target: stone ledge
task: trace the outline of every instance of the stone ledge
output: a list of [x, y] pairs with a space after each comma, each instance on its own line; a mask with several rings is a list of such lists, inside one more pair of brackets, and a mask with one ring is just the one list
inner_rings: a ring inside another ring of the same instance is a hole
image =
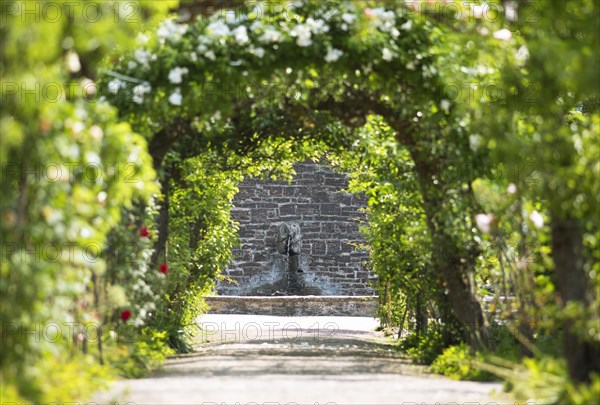
[[205, 299], [210, 308], [209, 313], [214, 314], [244, 314], [286, 316], [352, 316], [375, 317], [378, 303], [378, 296], [212, 296]]

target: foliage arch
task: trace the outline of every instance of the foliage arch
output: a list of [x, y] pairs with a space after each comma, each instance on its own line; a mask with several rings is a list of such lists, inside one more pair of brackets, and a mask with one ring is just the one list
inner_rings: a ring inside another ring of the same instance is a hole
[[[371, 225], [367, 233], [372, 259], [387, 290], [399, 298], [384, 316], [403, 326], [408, 305], [418, 338], [403, 340], [419, 351], [439, 354], [437, 330], [423, 340], [418, 337], [424, 313], [452, 326], [457, 317], [465, 336], [475, 343], [488, 333], [476, 295], [493, 299], [497, 315], [540, 347], [522, 346], [523, 354], [536, 357], [504, 369], [504, 376], [515, 383], [515, 393], [525, 399], [535, 397], [516, 386], [528, 380], [515, 370], [561, 374], [562, 395], [546, 402], [581, 402], [598, 396], [599, 349], [600, 227], [598, 204], [600, 106], [598, 1], [544, 2], [493, 0], [489, 2], [415, 1], [407, 2], [279, 1], [240, 6], [243, 1], [223, 2], [238, 7], [186, 25], [164, 17], [170, 12], [215, 2], [153, 2], [101, 3], [104, 19], [84, 26], [80, 18], [90, 2], [56, 1], [63, 12], [58, 21], [43, 19], [44, 5], [33, 12], [14, 0], [2, 2], [0, 61], [2, 108], [0, 112], [1, 224], [0, 281], [3, 348], [0, 357], [2, 396], [9, 402], [65, 400], [104, 376], [103, 359], [131, 377], [155, 367], [171, 349], [187, 350], [180, 333], [229, 259], [237, 231], [228, 214], [238, 181], [245, 175], [288, 176], [293, 159], [327, 156], [353, 173], [350, 189], [368, 194]], [[60, 342], [38, 342], [32, 331], [37, 325], [57, 319], [69, 323]], [[29, 86], [56, 87], [57, 81], [69, 85], [56, 99], [34, 99]], [[464, 344], [439, 356], [438, 370], [469, 356]], [[133, 7], [141, 11], [140, 22], [116, 18]], [[106, 169], [102, 181], [90, 181], [89, 167]], [[65, 246], [59, 261], [56, 248], [40, 255], [37, 247]], [[589, 387], [566, 384], [566, 370], [572, 382], [594, 382]], [[157, 176], [164, 199], [156, 207]], [[121, 47], [115, 56], [100, 62], [116, 44]], [[146, 23], [157, 30], [135, 37]], [[96, 78], [102, 98], [96, 101]]]
[[251, 151], [262, 139], [278, 136], [299, 141], [308, 139], [323, 140], [336, 147], [349, 147], [355, 131], [364, 125], [372, 114], [382, 117], [394, 132], [396, 141], [409, 151], [423, 198], [423, 206], [433, 244], [440, 249], [433, 255], [435, 271], [440, 277], [440, 286], [448, 292], [438, 297], [439, 304], [447, 303], [446, 321], [456, 316], [472, 342], [481, 341], [486, 332], [483, 311], [475, 297], [470, 279], [474, 270], [477, 248], [474, 240], [457, 237], [457, 228], [468, 234], [473, 227], [474, 202], [470, 181], [459, 174], [463, 161], [474, 162], [476, 171], [478, 158], [469, 147], [468, 133], [461, 118], [453, 114], [451, 89], [444, 80], [444, 55], [438, 54], [440, 36], [428, 19], [415, 16], [408, 7], [401, 5], [395, 9], [358, 7], [349, 2], [307, 3], [299, 7], [264, 11], [259, 6], [222, 13], [183, 26], [168, 19], [159, 27], [155, 36], [143, 36], [140, 48], [116, 60], [112, 69], [105, 72], [101, 85], [105, 97], [142, 132], [149, 137], [150, 151], [158, 169], [168, 151], [179, 150], [183, 156], [197, 155], [211, 146], [240, 153]]

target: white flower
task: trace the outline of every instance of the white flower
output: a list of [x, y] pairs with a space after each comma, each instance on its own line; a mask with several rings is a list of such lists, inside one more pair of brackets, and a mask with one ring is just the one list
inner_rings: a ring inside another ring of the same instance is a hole
[[449, 100], [443, 99], [440, 102], [440, 107], [444, 110], [448, 110], [450, 108], [451, 104]]
[[377, 19], [384, 21], [390, 21], [395, 19], [395, 15], [393, 11], [387, 11], [382, 7], [377, 7], [379, 8], [371, 9], [370, 11], [371, 15], [375, 17]]
[[[80, 157], [80, 149], [77, 144], [72, 144], [65, 152], [66, 156], [70, 158], [77, 159]], [[77, 134], [76, 129], [74, 126], [72, 129], [75, 134]]]
[[298, 46], [303, 47], [307, 47], [311, 45], [312, 44], [312, 40], [308, 37], [301, 36], [296, 41]]
[[514, 183], [510, 183], [507, 188], [507, 192], [510, 194], [515, 194], [517, 191], [517, 187]]
[[[86, 227], [83, 227], [80, 231], [80, 233], [81, 237], [85, 238], [89, 238], [91, 235], [90, 229]], [[94, 155], [96, 154], [92, 152]]]
[[481, 136], [476, 134], [474, 134], [469, 136], [469, 145], [472, 151], [476, 152], [479, 148], [481, 146], [482, 140]]
[[515, 55], [516, 60], [521, 64], [525, 63], [528, 59], [530, 55], [528, 49], [525, 45], [522, 45], [518, 50]]
[[127, 65], [128, 69], [130, 70], [134, 70], [138, 65], [135, 61], [129, 61]]
[[145, 94], [150, 92], [152, 88], [150, 84], [147, 82], [141, 84], [134, 87], [132, 91], [133, 93], [133, 98], [132, 98], [135, 103], [140, 104], [143, 102], [144, 96]]
[[95, 152], [93, 151], [89, 151], [85, 153], [85, 158], [87, 162], [95, 165], [100, 165], [101, 163], [101, 159], [99, 155]]
[[475, 216], [475, 220], [478, 228], [484, 233], [489, 233], [491, 229], [492, 222], [493, 222], [495, 218], [493, 214], [478, 214]]
[[311, 31], [308, 25], [302, 24], [297, 24], [291, 31], [291, 35], [297, 38], [296, 42], [298, 46], [305, 47], [312, 45], [311, 35]]
[[160, 43], [164, 43], [166, 39], [172, 42], [174, 42], [180, 39], [187, 31], [187, 25], [182, 24], [178, 24], [171, 19], [167, 19], [161, 23], [157, 30], [157, 34]]
[[94, 140], [99, 141], [103, 138], [103, 129], [96, 125], [92, 125], [94, 126], [90, 127], [89, 132], [91, 136]]
[[256, 20], [250, 25], [250, 29], [252, 32], [256, 32], [260, 30], [263, 26], [262, 22], [260, 20]]
[[134, 58], [137, 62], [146, 67], [148, 67], [150, 61], [155, 59], [155, 55], [153, 55], [150, 51], [143, 49], [139, 48], [141, 49], [136, 49], [134, 52]]
[[496, 30], [493, 34], [493, 37], [500, 40], [510, 40], [512, 37], [512, 32], [509, 30], [505, 28], [502, 29], [497, 31]]
[[407, 68], [405, 69], [411, 70], [415, 70], [415, 65], [413, 61], [408, 62], [405, 66]]
[[174, 84], [178, 84], [182, 82], [182, 77], [183, 75], [188, 73], [188, 69], [186, 67], [180, 68], [182, 67], [176, 67], [170, 70], [168, 77], [169, 81]]
[[356, 18], [356, 15], [349, 13], [343, 13], [341, 17], [344, 22], [351, 25], [352, 24], [353, 24]]
[[461, 66], [460, 71], [461, 69], [461, 72], [465, 73], [471, 76], [475, 76], [478, 72], [477, 69], [470, 67]]
[[224, 23], [221, 21], [217, 21], [215, 22], [211, 22], [207, 27], [207, 33], [212, 37], [223, 37], [228, 36], [231, 32], [228, 25]]
[[265, 30], [264, 34], [258, 39], [263, 43], [270, 43], [279, 42], [281, 38], [281, 33], [275, 29], [271, 27], [267, 27]]
[[134, 52], [134, 59], [139, 62], [139, 63], [144, 64], [148, 63], [149, 59], [149, 53], [147, 50], [141, 49], [136, 49]]
[[412, 26], [412, 20], [409, 20], [400, 26], [401, 29], [406, 30], [406, 31], [411, 30]]
[[103, 203], [105, 202], [108, 196], [108, 194], [104, 191], [102, 191], [98, 193], [97, 197], [97, 201], [102, 204]]
[[373, 9], [370, 9], [369, 13], [373, 18], [373, 23], [376, 28], [380, 28], [382, 31], [386, 32], [390, 30], [394, 27], [395, 23], [395, 13], [392, 11], [386, 11], [384, 8], [381, 7]]
[[249, 52], [254, 55], [260, 58], [261, 58], [264, 56], [265, 52], [265, 50], [261, 47], [252, 47]]
[[96, 94], [97, 90], [96, 87], [96, 83], [91, 80], [92, 79], [86, 78], [81, 79], [81, 84], [82, 88], [86, 94], [91, 96], [92, 95]]
[[126, 88], [126, 85], [122, 80], [118, 79], [113, 79], [108, 83], [107, 88], [108, 86], [108, 91], [113, 94], [117, 94], [120, 89], [122, 89]]
[[215, 51], [209, 50], [205, 52], [204, 55], [207, 59], [214, 61], [216, 58], [216, 56], [214, 52]]
[[518, 15], [517, 11], [518, 5], [516, 1], [509, 1], [504, 3], [504, 12], [506, 20], [512, 22], [517, 21], [518, 17]]
[[240, 25], [232, 31], [232, 35], [233, 34], [236, 41], [240, 46], [249, 42], [249, 38], [248, 36], [247, 29], [244, 25]]
[[334, 48], [330, 48], [324, 58], [327, 63], [335, 62], [336, 61], [343, 55], [343, 51]]
[[253, 14], [258, 18], [263, 15], [263, 9], [266, 8], [266, 5], [261, 1], [256, 3], [252, 9], [252, 11], [251, 13]]
[[73, 133], [74, 134], [78, 134], [82, 132], [85, 128], [85, 124], [83, 122], [79, 121], [76, 121], [71, 124], [71, 129]]
[[391, 61], [395, 56], [395, 55], [391, 50], [387, 48], [383, 48], [382, 53], [382, 58], [386, 61]]
[[142, 44], [146, 44], [149, 40], [148, 36], [143, 33], [139, 33], [136, 39], [137, 43]]
[[485, 65], [478, 65], [476, 69], [477, 73], [478, 74], [482, 76], [487, 74], [491, 74], [495, 73], [495, 70], [493, 68], [484, 66]]
[[79, 119], [83, 120], [87, 120], [88, 116], [88, 111], [84, 108], [81, 107], [83, 106], [78, 106], [75, 110], [75, 114]]
[[471, 4], [471, 9], [473, 13], [473, 17], [476, 19], [481, 19], [485, 10], [488, 6], [487, 4], [480, 4], [482, 5], [476, 4], [478, 5]]
[[316, 35], [319, 34], [325, 33], [329, 31], [329, 27], [323, 19], [319, 19], [315, 20], [313, 18], [309, 17], [306, 21], [306, 25], [310, 28], [311, 32]]
[[388, 11], [386, 11], [382, 12], [379, 18], [383, 21], [386, 22], [394, 22], [395, 20], [395, 15], [394, 11], [390, 10]]
[[65, 65], [69, 72], [74, 73], [79, 72], [81, 69], [81, 65], [80, 60], [77, 53], [73, 52], [74, 51], [69, 51], [66, 56], [65, 59]]
[[181, 91], [178, 87], [174, 92], [172, 92], [168, 99], [169, 102], [173, 105], [177, 106], [181, 106], [182, 104], [182, 96]]
[[529, 218], [534, 224], [537, 228], [542, 228], [544, 225], [544, 219], [542, 215], [536, 210], [534, 210], [529, 216]]
[[[231, 9], [227, 9], [224, 14], [225, 20], [226, 23], [231, 24], [235, 23], [239, 20], [236, 14], [236, 11]], [[244, 19], [244, 17], [240, 15], [239, 19], [240, 21]]]

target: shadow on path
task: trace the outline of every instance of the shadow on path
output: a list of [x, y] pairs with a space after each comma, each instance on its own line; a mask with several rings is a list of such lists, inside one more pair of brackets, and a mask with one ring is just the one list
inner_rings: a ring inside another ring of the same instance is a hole
[[97, 394], [92, 400], [98, 404], [116, 402], [120, 403], [133, 402], [137, 404], [267, 404], [323, 404], [327, 403], [348, 404], [456, 403], [501, 404], [500, 397], [492, 395], [493, 391], [501, 392], [501, 384], [455, 381], [427, 373], [424, 367], [411, 364], [410, 360], [390, 348], [380, 334], [373, 331], [378, 322], [369, 318], [313, 317], [273, 317], [246, 315], [207, 315], [198, 320], [196, 352], [190, 354], [174, 356], [168, 360], [163, 369], [148, 378], [115, 382], [109, 391]]

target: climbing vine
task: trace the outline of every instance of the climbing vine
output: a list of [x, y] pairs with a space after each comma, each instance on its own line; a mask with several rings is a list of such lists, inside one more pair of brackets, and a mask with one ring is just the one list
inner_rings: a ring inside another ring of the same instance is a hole
[[[539, 252], [532, 255], [524, 222], [520, 221], [513, 237], [496, 233], [499, 217], [484, 210], [487, 177], [501, 174], [504, 161], [498, 139], [514, 132], [518, 143], [527, 141], [527, 128], [534, 133], [542, 128], [527, 123], [519, 108], [527, 99], [527, 66], [535, 59], [540, 39], [517, 20], [515, 9], [505, 5], [506, 17], [484, 20], [481, 7], [472, 5], [470, 17], [446, 20], [434, 12], [414, 13], [409, 4], [395, 8], [359, 6], [349, 3], [306, 4], [263, 13], [260, 7], [225, 12], [181, 26], [168, 19], [144, 45], [115, 63], [115, 70], [106, 73], [102, 89], [125, 116], [139, 110], [136, 104], [161, 113], [149, 115], [136, 114], [135, 125], [152, 137], [173, 125], [173, 119], [185, 121], [188, 131], [173, 133], [249, 150], [258, 140], [285, 132], [300, 139], [327, 139], [331, 144], [352, 149], [357, 128], [373, 131], [367, 124], [370, 116], [378, 116], [388, 126], [396, 148], [367, 166], [375, 178], [372, 185], [355, 183], [356, 188], [371, 194], [370, 213], [373, 223], [370, 231], [374, 263], [383, 276], [383, 283], [401, 289], [413, 299], [420, 297], [418, 284], [439, 304], [428, 315], [449, 325], [458, 320], [464, 339], [482, 348], [495, 346], [479, 297], [491, 295], [505, 303], [516, 293], [520, 315], [516, 322], [531, 338], [531, 312], [536, 304], [522, 293], [536, 283], [546, 283], [543, 270], [531, 277], [523, 258], [534, 255], [539, 264], [551, 259], [558, 279], [571, 264], [559, 251], [582, 251], [583, 234], [573, 235], [579, 242], [569, 247], [563, 233], [578, 219], [565, 219], [564, 208], [555, 207], [563, 198], [540, 198], [522, 194], [522, 172], [514, 182], [496, 176], [493, 187], [506, 186], [509, 194], [520, 194], [512, 210], [533, 209], [524, 213], [537, 228], [544, 228], [542, 205], [548, 202], [555, 222], [550, 246], [541, 234]], [[405, 281], [384, 273], [408, 275], [413, 263], [383, 257], [408, 245], [402, 239], [407, 231], [418, 235], [424, 225], [427, 232], [420, 244], [429, 253], [412, 256], [422, 281], [410, 288]], [[568, 88], [584, 90], [574, 78], [555, 86], [552, 71], [544, 70], [539, 82], [546, 84], [548, 103], [561, 104]], [[565, 107], [573, 109], [587, 98], [582, 93], [564, 106], [550, 108], [554, 115], [537, 115], [541, 122], [550, 122], [547, 133], [564, 132]], [[385, 188], [395, 173], [390, 167], [412, 166], [412, 183], [405, 181], [408, 193], [393, 199]], [[587, 304], [581, 293], [589, 290], [590, 282], [582, 267], [577, 282], [558, 294], [565, 300]], [[389, 218], [397, 202], [410, 201], [413, 208], [402, 212], [407, 219]], [[567, 134], [549, 138], [550, 145], [573, 148]], [[534, 161], [535, 170], [556, 162], [556, 150], [548, 149], [553, 157]], [[220, 120], [218, 136], [204, 130], [202, 122]], [[490, 93], [487, 81], [508, 86], [500, 95]], [[416, 303], [414, 317], [428, 318], [422, 303]], [[464, 95], [461, 88], [471, 80], [479, 84]], [[509, 29], [513, 23], [526, 32], [520, 37]], [[548, 7], [541, 17], [549, 18], [559, 7]], [[545, 101], [536, 99], [539, 111], [548, 111]], [[377, 167], [383, 167], [387, 178], [377, 179]], [[502, 223], [505, 233], [516, 227], [506, 220]], [[278, 86], [276, 93], [261, 91], [274, 83]], [[494, 264], [489, 250], [490, 244], [500, 260]], [[569, 189], [569, 185], [558, 186], [550, 180], [550, 189]], [[583, 201], [595, 201], [594, 195], [579, 194]], [[482, 115], [500, 113], [491, 123]], [[511, 242], [516, 242], [518, 255], [511, 254]], [[587, 31], [589, 41], [597, 41], [597, 35]], [[551, 179], [566, 176], [550, 170]], [[508, 291], [506, 277], [517, 286]], [[413, 227], [408, 226], [410, 215], [416, 215]], [[402, 160], [389, 164], [384, 160], [389, 157]], [[590, 368], [577, 378], [588, 379]], [[368, 161], [369, 152], [358, 155]], [[578, 125], [570, 125], [571, 130], [578, 132]], [[581, 140], [575, 149], [584, 150]], [[553, 256], [543, 253], [551, 248]], [[478, 287], [487, 280], [491, 285]]]
[[[398, 140], [405, 143], [422, 175], [419, 179], [424, 194], [430, 229], [434, 238], [452, 245], [448, 250], [450, 257], [438, 260], [436, 264], [449, 288], [450, 302], [471, 339], [482, 341], [485, 326], [481, 309], [463, 275], [473, 271], [472, 257], [464, 264], [459, 257], [467, 255], [473, 242], [444, 233], [447, 217], [441, 219], [444, 195], [450, 193], [459, 196], [464, 193], [460, 179], [435, 187], [439, 182], [428, 177], [456, 169], [437, 165], [461, 150], [447, 147], [436, 140], [436, 129], [465, 141], [464, 132], [448, 124], [445, 117], [437, 129], [418, 122], [449, 115], [450, 102], [444, 98], [407, 98], [401, 92], [389, 91], [384, 83], [390, 80], [397, 82], [411, 80], [415, 85], [430, 88], [436, 84], [436, 71], [427, 38], [430, 27], [426, 20], [412, 20], [406, 14], [382, 8], [360, 9], [351, 4], [319, 5], [310, 3], [286, 14], [276, 13], [257, 19], [257, 9], [228, 20], [228, 15], [218, 15], [186, 25], [178, 25], [168, 20], [159, 27], [156, 35], [129, 56], [121, 58], [115, 65], [115, 70], [107, 73], [102, 86], [108, 99], [126, 115], [136, 110], [136, 104], [153, 111], [152, 116], [136, 114], [135, 122], [141, 131], [161, 131], [173, 124], [173, 114], [187, 126], [186, 136], [202, 137], [203, 122], [208, 119], [221, 121], [228, 144], [234, 142], [236, 137], [245, 136], [238, 143], [252, 143], [252, 138], [270, 136], [281, 128], [278, 122], [265, 123], [260, 117], [274, 110], [295, 133], [310, 132], [327, 116], [346, 127], [360, 126], [370, 112], [382, 115], [396, 132]], [[258, 92], [260, 85], [279, 80], [287, 86], [279, 93], [266, 97]], [[236, 82], [245, 97], [241, 100], [236, 92], [226, 92], [222, 85]], [[217, 92], [205, 92], [207, 85], [216, 86]], [[470, 200], [456, 198], [455, 210], [462, 202]], [[433, 154], [423, 153], [437, 143]], [[328, 132], [339, 135], [341, 131], [330, 128]], [[472, 297], [464, 303], [464, 294]]]
[[[397, 144], [392, 129], [379, 119], [372, 116], [365, 126], [359, 129], [359, 133], [351, 151], [342, 153], [339, 166], [351, 174], [349, 190], [355, 193], [362, 193], [367, 197], [368, 217], [364, 229], [373, 269], [379, 278], [380, 318], [385, 326], [400, 326], [400, 336], [408, 329], [422, 332], [426, 327], [427, 318], [436, 319], [438, 314], [432, 313], [427, 317], [422, 314], [434, 308], [428, 307], [427, 303], [435, 302], [440, 288], [436, 276], [431, 270], [431, 243], [422, 207], [419, 187], [414, 172], [414, 165], [407, 150]], [[415, 327], [405, 327], [414, 321], [420, 324]]]
[[[1, 144], [2, 282], [2, 383], [12, 387], [2, 400], [65, 399], [46, 385], [33, 365], [111, 363], [130, 376], [155, 366], [171, 348], [186, 352], [185, 328], [203, 308], [202, 296], [208, 293], [231, 257], [237, 230], [229, 215], [237, 183], [247, 176], [291, 178], [294, 160], [327, 158], [351, 175], [350, 191], [366, 194], [368, 223], [363, 226], [381, 298], [380, 317], [422, 361], [431, 362], [445, 346], [462, 340], [483, 351], [506, 346], [507, 341], [524, 355], [537, 357], [518, 367], [568, 370], [570, 381], [588, 383], [599, 373], [598, 289], [599, 284], [598, 147], [598, 3], [584, 0], [573, 2], [504, 2], [456, 4], [440, 0], [440, 7], [429, 7], [430, 2], [291, 2], [253, 3], [181, 23], [166, 13], [176, 2], [139, 2], [144, 18], [133, 25], [113, 18], [84, 31], [71, 18], [31, 25], [13, 6], [2, 23], [2, 81], [48, 86], [60, 80], [74, 83], [58, 99], [33, 101], [11, 86], [2, 86]], [[25, 332], [52, 321], [77, 324], [58, 345], [47, 339], [39, 345]], [[436, 370], [465, 370], [455, 365], [466, 357], [467, 345], [450, 348], [436, 362]], [[567, 386], [556, 403], [578, 397], [573, 386]], [[507, 335], [507, 327], [515, 327], [525, 339]], [[492, 371], [509, 379], [509, 373], [498, 366]], [[106, 370], [88, 368], [95, 379]], [[75, 346], [78, 360], [65, 360]], [[47, 47], [47, 37], [61, 47]]]

